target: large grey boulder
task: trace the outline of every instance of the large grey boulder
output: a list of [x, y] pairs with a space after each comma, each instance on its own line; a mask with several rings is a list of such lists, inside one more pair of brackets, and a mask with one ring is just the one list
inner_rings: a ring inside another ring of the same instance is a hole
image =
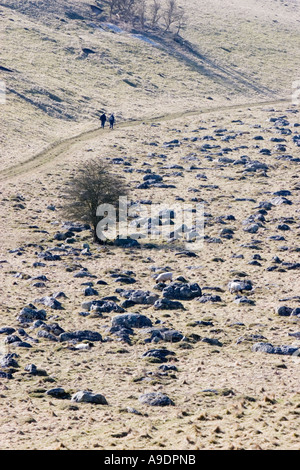
[[173, 301], [166, 298], [162, 298], [162, 299], [157, 300], [154, 305], [154, 308], [157, 310], [183, 310], [185, 309], [182, 303], [178, 301]]
[[11, 369], [19, 368], [19, 366], [15, 358], [20, 357], [16, 354], [14, 353], [10, 353], [5, 355], [0, 358], [0, 368], [6, 369], [13, 368]]
[[114, 241], [114, 245], [118, 247], [125, 248], [136, 248], [140, 247], [140, 243], [135, 239], [128, 238], [124, 239], [120, 238], [118, 238]]
[[62, 304], [55, 298], [51, 296], [45, 296], [45, 297], [38, 299], [35, 300], [35, 303], [43, 304], [46, 307], [48, 307], [54, 310], [63, 310]]
[[51, 389], [46, 392], [46, 395], [53, 397], [51, 398], [62, 399], [67, 399], [70, 397], [68, 393], [62, 388], [60, 387], [55, 388]]
[[134, 291], [133, 290], [131, 294], [128, 299], [128, 300], [136, 304], [149, 305], [153, 305], [159, 297], [157, 294], [152, 293], [148, 291], [138, 290]]
[[283, 305], [281, 306], [276, 308], [276, 313], [280, 316], [290, 316], [292, 314], [293, 310], [293, 308]]
[[166, 328], [157, 328], [153, 327], [146, 330], [146, 333], [150, 333], [151, 337], [145, 340], [146, 343], [153, 342], [166, 341], [164, 342], [176, 343], [181, 341], [184, 339], [184, 335], [179, 331]]
[[139, 397], [139, 401], [144, 404], [146, 404], [152, 406], [162, 406], [160, 407], [169, 406], [173, 406], [175, 405], [173, 401], [166, 395], [160, 392], [154, 392], [150, 393], [144, 394]]
[[112, 325], [113, 327], [120, 326], [126, 328], [139, 328], [150, 327], [152, 326], [152, 322], [149, 318], [144, 315], [136, 313], [129, 313], [127, 314], [119, 315], [114, 317], [112, 320]]
[[255, 343], [252, 348], [253, 353], [254, 352], [261, 352], [270, 354], [287, 355], [291, 355], [300, 356], [300, 349], [299, 347], [283, 345], [279, 346], [273, 346], [272, 344], [268, 343]]
[[201, 289], [197, 283], [191, 284], [189, 283], [173, 282], [163, 290], [163, 295], [165, 298], [177, 300], [191, 300], [198, 297], [202, 297], [202, 293]]
[[254, 352], [261, 352], [271, 354], [275, 353], [274, 352], [274, 348], [272, 344], [268, 343], [258, 342], [253, 345], [252, 350]]
[[108, 403], [105, 397], [101, 394], [95, 394], [91, 392], [87, 391], [80, 391], [76, 393], [71, 397], [71, 401], [78, 403], [87, 403], [103, 405], [108, 405]]
[[142, 355], [143, 358], [152, 358], [157, 362], [163, 363], [164, 362], [168, 362], [168, 356], [175, 356], [175, 353], [172, 351], [165, 349], [153, 349], [149, 350]]
[[102, 337], [100, 333], [91, 331], [89, 330], [78, 330], [80, 331], [70, 332], [66, 332], [62, 333], [59, 335], [59, 339], [61, 342], [72, 341], [72, 340], [81, 341], [100, 342], [102, 341]]
[[86, 301], [82, 303], [82, 307], [84, 310], [89, 312], [92, 311], [96, 313], [110, 313], [112, 312], [121, 313], [125, 312], [125, 310], [113, 301], [109, 300], [93, 300], [91, 301]]
[[32, 322], [36, 320], [45, 320], [46, 318], [46, 311], [44, 310], [39, 310], [34, 306], [30, 306], [28, 307], [24, 307], [21, 311], [17, 319], [20, 323], [28, 323]]

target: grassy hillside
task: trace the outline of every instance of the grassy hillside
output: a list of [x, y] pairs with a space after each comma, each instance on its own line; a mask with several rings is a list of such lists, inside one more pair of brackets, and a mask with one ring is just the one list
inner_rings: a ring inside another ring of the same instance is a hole
[[[1, 168], [17, 161], [28, 158], [55, 141], [97, 126], [100, 110], [115, 111], [118, 120], [155, 116], [229, 103], [259, 101], [290, 95], [292, 80], [296, 78], [297, 66], [299, 22], [297, 18], [298, 5], [293, 2], [287, 6], [279, 2], [208, 2], [184, 2], [188, 23], [181, 36], [189, 42], [180, 46], [171, 36], [157, 37], [156, 46], [134, 37], [129, 33], [115, 33], [107, 28], [101, 29], [103, 23], [86, 2], [56, 1], [40, 2], [7, 0], [0, 2], [2, 55], [0, 65], [11, 72], [0, 71], [0, 77], [7, 85], [7, 104], [1, 110]], [[276, 24], [268, 13], [272, 5], [273, 17], [279, 16]]]
[[184, 33], [185, 37], [195, 44], [204, 55], [238, 73], [242, 76], [285, 96], [290, 94], [292, 81], [298, 79], [300, 16], [300, 4], [295, 0], [286, 1], [274, 0], [214, 0], [207, 2], [203, 0], [197, 1], [189, 0], [186, 7], [189, 12], [189, 26]]

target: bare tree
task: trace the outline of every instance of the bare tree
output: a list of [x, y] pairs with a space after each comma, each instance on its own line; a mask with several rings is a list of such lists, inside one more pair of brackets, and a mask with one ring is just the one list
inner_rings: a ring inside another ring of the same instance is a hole
[[165, 30], [166, 32], [170, 30], [171, 25], [176, 21], [178, 12], [178, 8], [176, 0], [167, 0], [167, 4], [163, 15], [165, 24]]
[[109, 7], [109, 16], [111, 22], [113, 15], [117, 14], [119, 9], [119, 0], [107, 0], [106, 4], [107, 3]]
[[94, 241], [99, 243], [100, 241], [97, 235], [97, 226], [101, 219], [97, 214], [97, 209], [104, 204], [108, 204], [118, 208], [119, 198], [127, 194], [127, 189], [125, 184], [117, 175], [113, 174], [109, 171], [108, 164], [99, 159], [95, 159], [85, 163], [78, 169], [78, 173], [70, 179], [63, 190], [65, 202], [62, 208], [62, 213], [68, 220], [88, 223], [92, 226]]
[[142, 30], [146, 29], [145, 28], [147, 17], [147, 0], [139, 0], [137, 8], [137, 12], [138, 20], [141, 26]]
[[157, 27], [162, 16], [162, 5], [160, 0], [153, 0], [153, 2], [150, 6], [150, 23], [152, 28], [153, 28]]
[[142, 30], [146, 29], [147, 24], [153, 29], [163, 25], [165, 32], [172, 30], [178, 35], [186, 23], [185, 9], [179, 6], [177, 0], [163, 0], [149, 0], [105, 0], [109, 7], [109, 12], [110, 20], [115, 17], [127, 24], [134, 25], [138, 23]]
[[118, 12], [120, 16], [125, 22], [133, 24], [135, 20], [137, 11], [138, 0], [119, 0], [119, 12]]
[[185, 11], [182, 7], [178, 7], [176, 22], [177, 22], [176, 29], [177, 27], [176, 34], [179, 35], [182, 29], [186, 26], [187, 22], [187, 16]]

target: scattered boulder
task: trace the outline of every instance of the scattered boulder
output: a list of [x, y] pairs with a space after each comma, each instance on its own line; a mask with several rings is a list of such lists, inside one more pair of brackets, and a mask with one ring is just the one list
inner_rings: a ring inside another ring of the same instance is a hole
[[114, 245], [118, 247], [125, 248], [138, 248], [140, 247], [140, 243], [135, 239], [128, 238], [124, 239], [120, 238], [118, 238], [114, 241]]
[[21, 342], [21, 339], [16, 335], [9, 335], [5, 338], [4, 343], [7, 344], [11, 344], [17, 342]]
[[84, 296], [98, 296], [99, 294], [97, 290], [92, 288], [93, 287], [88, 287], [86, 288], [85, 288], [83, 292]]
[[65, 391], [63, 388], [57, 387], [59, 388], [54, 388], [47, 391], [46, 394], [47, 395], [53, 397], [51, 398], [62, 399], [69, 399], [70, 397], [71, 396], [67, 393]]
[[239, 295], [235, 298], [234, 303], [238, 304], [242, 304], [255, 305], [255, 301], [252, 300], [245, 296], [239, 296]]
[[268, 165], [259, 161], [252, 161], [248, 163], [247, 163], [244, 170], [246, 172], [255, 172], [259, 170], [269, 170]]
[[90, 225], [86, 224], [77, 223], [71, 222], [65, 222], [62, 224], [62, 228], [66, 230], [71, 232], [75, 232], [80, 233], [80, 232], [90, 230]]
[[89, 312], [92, 311], [96, 313], [110, 313], [112, 312], [121, 313], [125, 312], [124, 308], [123, 308], [117, 304], [113, 301], [105, 300], [94, 300], [92, 301], [84, 302], [82, 303], [82, 307], [85, 311]]
[[20, 313], [17, 319], [20, 323], [28, 323], [32, 322], [36, 320], [45, 320], [46, 318], [46, 314], [45, 310], [38, 310], [35, 306], [29, 305], [31, 306], [25, 307], [23, 308]]
[[209, 344], [213, 346], [217, 346], [222, 347], [223, 345], [218, 339], [214, 338], [213, 338], [203, 337], [205, 338], [201, 338], [201, 342], [204, 342]]
[[145, 343], [153, 342], [166, 341], [164, 342], [176, 343], [181, 341], [184, 339], [184, 335], [180, 332], [176, 330], [172, 330], [167, 328], [163, 328], [159, 329], [157, 328], [153, 328], [149, 330], [146, 332], [151, 334], [151, 336], [149, 339], [145, 340]]
[[216, 295], [204, 295], [197, 299], [200, 303], [204, 303], [211, 302], [215, 303], [222, 302], [222, 300], [220, 296]]
[[273, 346], [272, 344], [268, 343], [264, 343], [258, 342], [260, 343], [255, 343], [252, 348], [253, 353], [254, 352], [261, 352], [270, 354], [287, 355], [293, 355], [298, 356], [300, 355], [300, 351], [299, 347], [289, 346], [283, 345], [285, 346]]
[[174, 301], [170, 300], [167, 298], [161, 298], [163, 299], [159, 299], [155, 302], [154, 307], [157, 310], [185, 310], [185, 309], [184, 305], [180, 302], [178, 301]]
[[276, 307], [274, 312], [280, 316], [287, 316], [285, 317], [294, 316], [300, 316], [300, 307], [298, 307], [294, 308], [283, 305], [284, 306]]
[[43, 252], [39, 253], [38, 257], [44, 260], [45, 261], [52, 261], [50, 262], [56, 261], [60, 261], [62, 256], [53, 254], [49, 251], [45, 251], [47, 252]]
[[252, 224], [251, 224], [244, 228], [243, 230], [246, 232], [253, 234], [257, 233], [260, 227], [260, 225], [256, 223]]
[[125, 308], [136, 305], [154, 305], [154, 304], [159, 297], [158, 295], [153, 293], [149, 291], [137, 290], [129, 290], [117, 289], [116, 292], [121, 294], [122, 296], [126, 298], [126, 301], [121, 305]]
[[64, 329], [62, 328], [56, 323], [48, 325], [43, 322], [43, 323], [35, 327], [40, 328], [37, 334], [38, 338], [44, 338], [53, 341], [59, 341], [59, 338], [58, 338], [60, 334], [64, 333]]
[[150, 393], [144, 394], [139, 397], [139, 401], [144, 404], [146, 404], [152, 406], [158, 406], [162, 407], [167, 406], [173, 406], [175, 405], [173, 401], [167, 396], [162, 393], [158, 392], [152, 392], [154, 393]]
[[74, 278], [82, 278], [87, 277], [92, 278], [96, 278], [96, 276], [91, 274], [92, 273], [89, 273], [87, 269], [84, 268], [82, 269], [76, 273], [74, 274]]
[[164, 362], [168, 362], [168, 356], [175, 356], [175, 353], [166, 349], [153, 349], [144, 353], [142, 357], [147, 358], [152, 358], [156, 361], [154, 362], [159, 362], [163, 363]]
[[108, 403], [105, 397], [101, 394], [95, 394], [91, 392], [87, 391], [80, 391], [71, 396], [71, 400], [72, 402], [81, 403], [88, 403], [100, 405], [108, 405]]
[[131, 345], [131, 337], [134, 333], [134, 332], [131, 328], [127, 328], [120, 325], [116, 325], [118, 326], [114, 326], [106, 330], [107, 333], [112, 335], [116, 336], [119, 341], [122, 341], [128, 344], [129, 345]]
[[46, 307], [48, 307], [54, 310], [63, 310], [63, 307], [61, 303], [55, 298], [50, 296], [47, 296], [40, 299], [36, 299], [35, 302], [36, 303], [42, 304]]
[[202, 293], [201, 289], [197, 283], [191, 284], [189, 283], [173, 282], [163, 290], [163, 294], [164, 298], [178, 300], [191, 300], [198, 297], [202, 297]]
[[100, 333], [91, 331], [89, 330], [78, 330], [80, 331], [70, 332], [65, 332], [60, 334], [58, 339], [62, 342], [71, 341], [75, 340], [76, 341], [81, 341], [100, 342], [102, 341], [102, 337]]
[[252, 351], [255, 352], [261, 352], [265, 353], [272, 354], [274, 353], [274, 349], [273, 345], [269, 343], [260, 342], [253, 344]]
[[3, 327], [1, 328], [0, 329], [0, 334], [4, 334], [9, 335], [13, 334], [16, 330], [14, 328], [10, 327]]
[[285, 197], [279, 196], [272, 199], [270, 200], [271, 204], [276, 206], [284, 204], [288, 205], [292, 205], [294, 203]]
[[129, 276], [121, 275], [115, 279], [115, 282], [118, 282], [124, 284], [133, 284], [137, 282], [134, 278]]
[[29, 364], [25, 366], [24, 370], [30, 374], [31, 375], [37, 375], [37, 370], [38, 370], [36, 366], [33, 364]]
[[136, 313], [130, 313], [126, 314], [120, 315], [114, 317], [112, 320], [112, 327], [119, 326], [126, 328], [141, 328], [150, 327], [152, 326], [152, 322], [149, 318], [144, 315], [143, 315]]
[[12, 374], [8, 372], [0, 371], [0, 378], [11, 380], [9, 379], [13, 379], [13, 378]]
[[3, 369], [18, 369], [19, 367], [18, 363], [16, 360], [17, 357], [18, 359], [18, 355], [14, 353], [9, 353], [0, 358], [0, 367]]
[[292, 308], [285, 306], [279, 306], [281, 307], [276, 307], [275, 312], [276, 310], [276, 314], [278, 314], [280, 316], [290, 316], [292, 314], [293, 308]]

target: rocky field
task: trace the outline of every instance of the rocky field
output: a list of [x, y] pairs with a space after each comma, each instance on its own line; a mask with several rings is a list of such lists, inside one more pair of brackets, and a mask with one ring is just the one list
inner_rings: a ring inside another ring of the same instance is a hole
[[[18, 176], [2, 178], [1, 205], [2, 232], [1, 269], [1, 447], [8, 448], [182, 449], [299, 448], [299, 405], [299, 189], [298, 113], [294, 106], [282, 103], [270, 106], [206, 113], [191, 117], [118, 128], [113, 133], [102, 131], [87, 143], [75, 142], [63, 156]], [[103, 156], [128, 183], [132, 201], [147, 205], [163, 201], [168, 204], [204, 202], [205, 211], [205, 233], [203, 250], [194, 252], [181, 242], [140, 240], [135, 246], [94, 246], [88, 227], [61, 220], [59, 194], [65, 179], [83, 161], [91, 156]], [[165, 271], [173, 272], [173, 282], [155, 283], [156, 275]], [[238, 288], [230, 292], [228, 283], [237, 280]]]

